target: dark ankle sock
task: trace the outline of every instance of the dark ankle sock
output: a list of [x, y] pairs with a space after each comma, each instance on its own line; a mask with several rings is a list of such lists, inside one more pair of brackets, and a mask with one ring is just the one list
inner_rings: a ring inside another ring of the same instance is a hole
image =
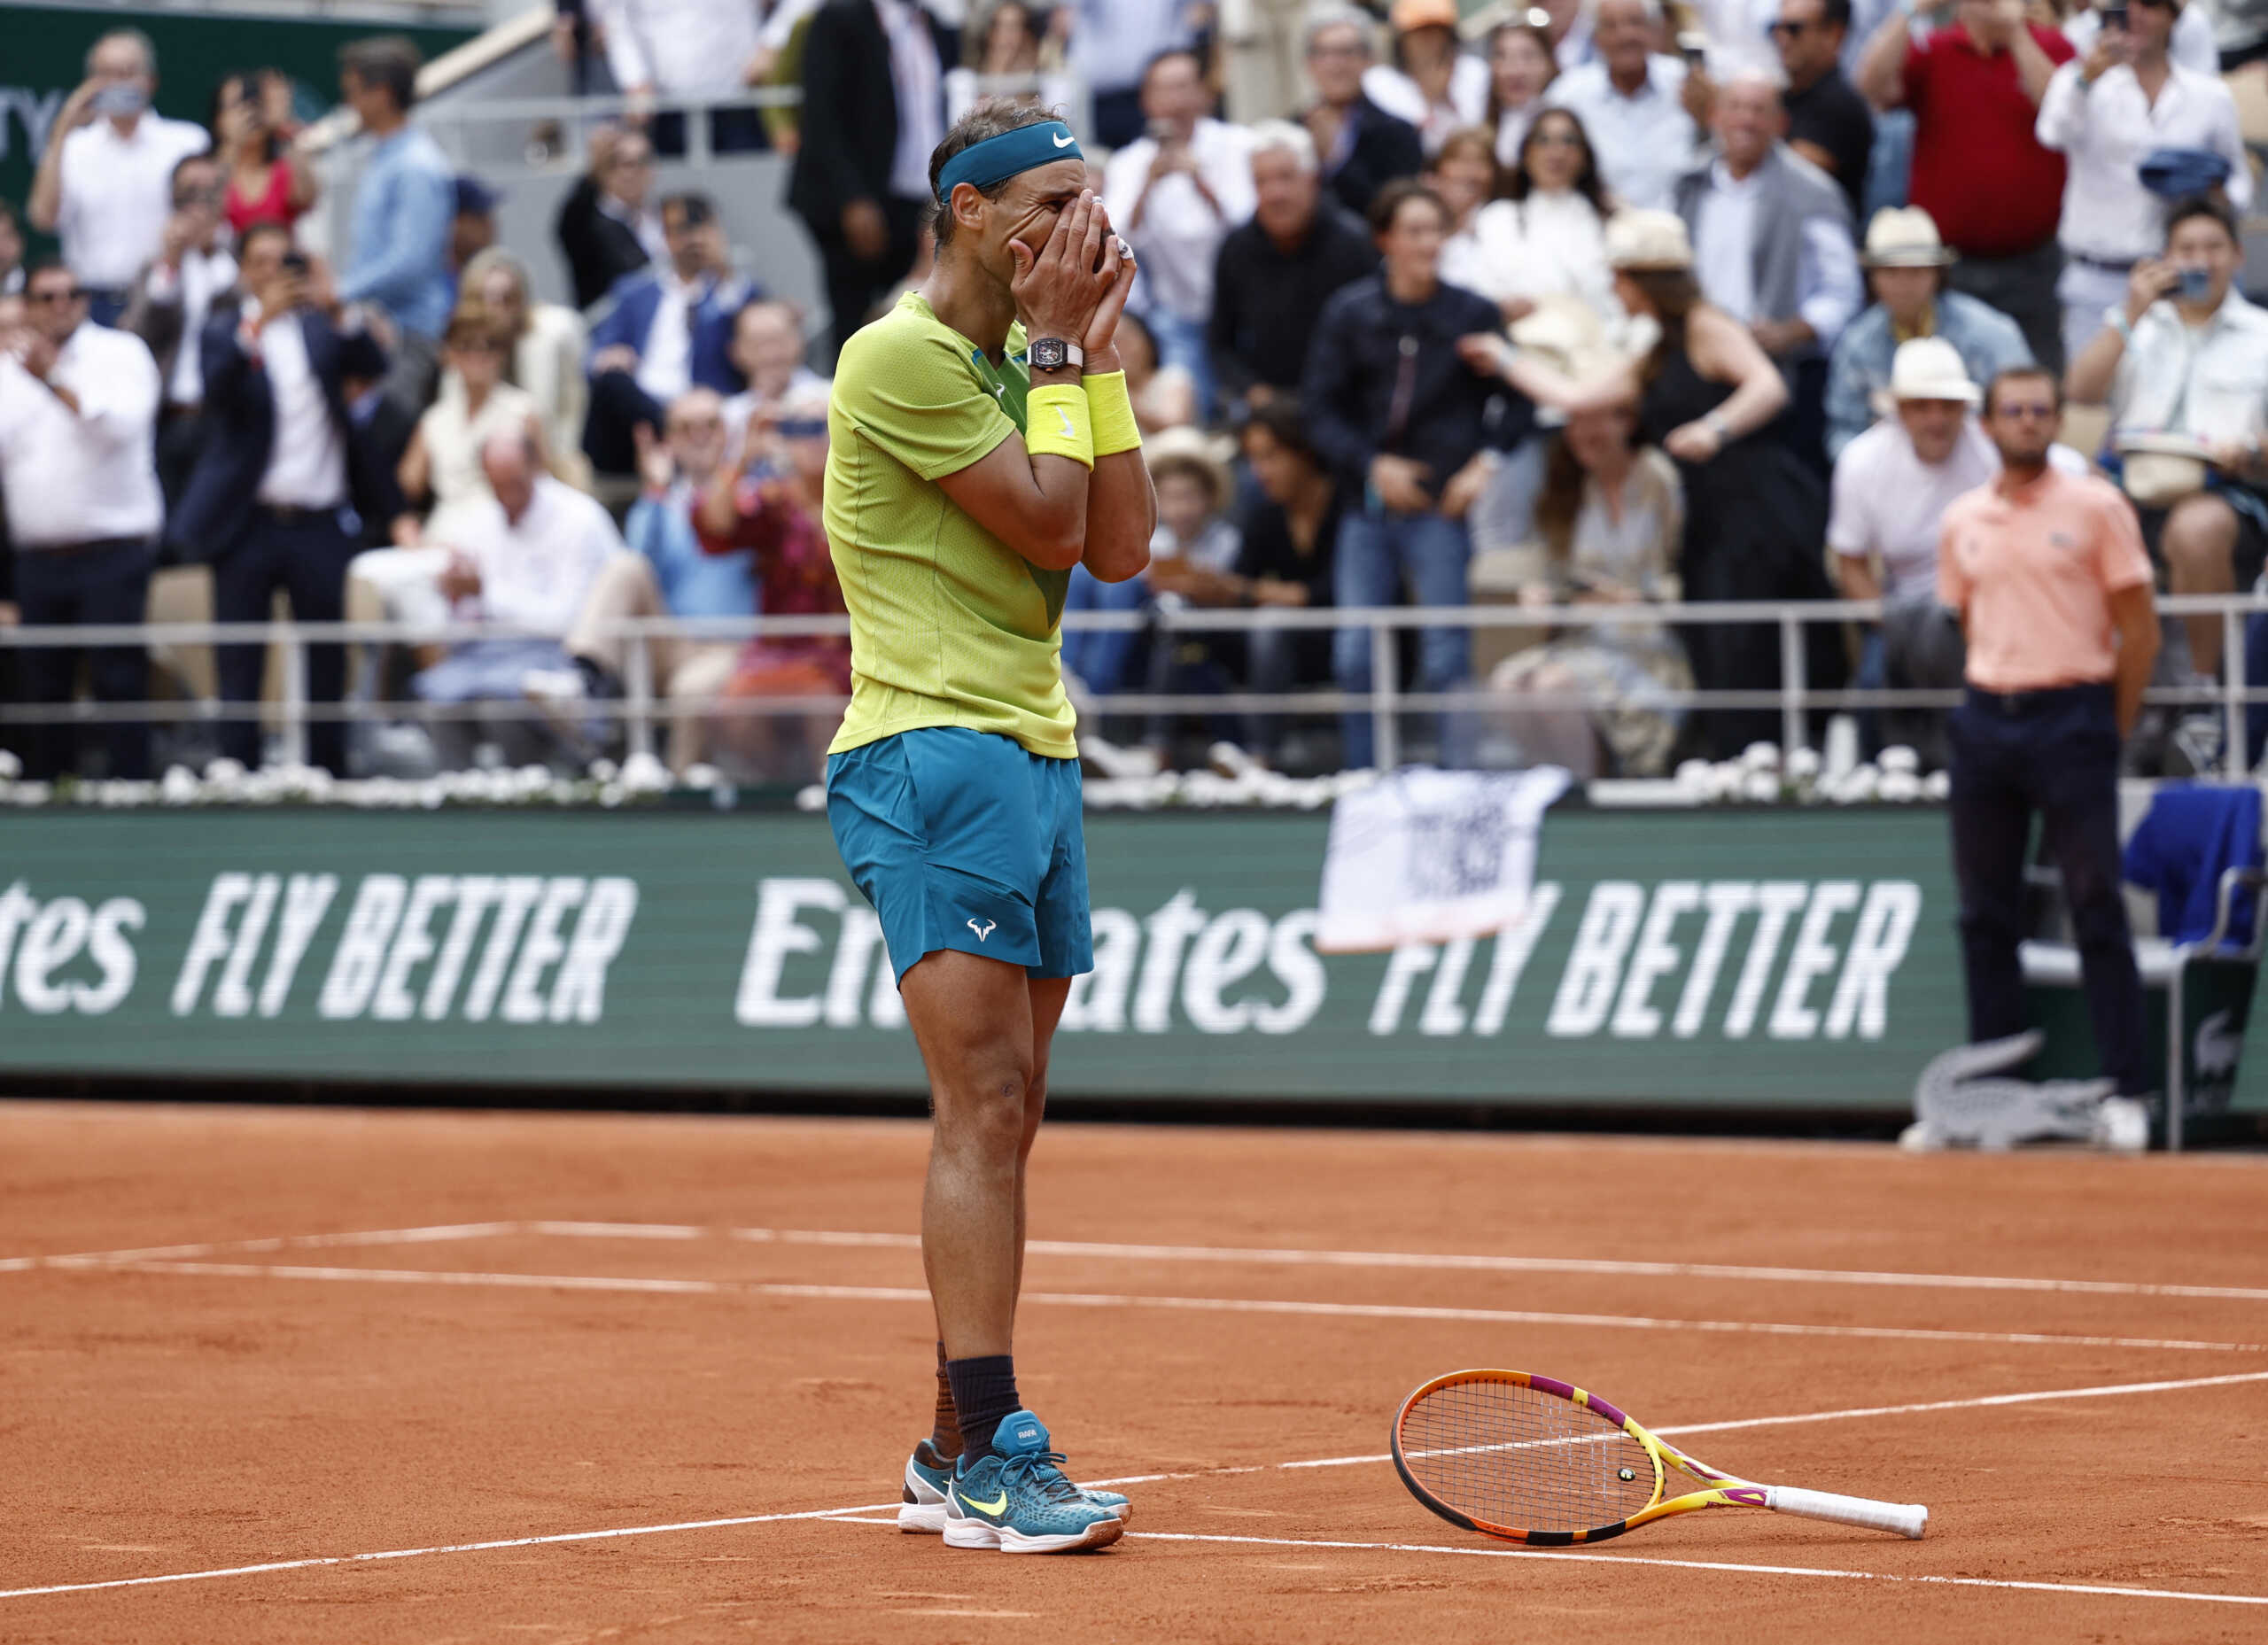
[[949, 1462], [959, 1455], [964, 1447], [944, 1344], [940, 1340], [936, 1345], [936, 1388], [933, 1432], [930, 1442], [932, 1449], [941, 1459]]
[[577, 655], [572, 659], [574, 665], [584, 679], [586, 694], [593, 699], [615, 700], [624, 695], [624, 687], [618, 678], [601, 662], [586, 656]]
[[1001, 1421], [1021, 1407], [1015, 1384], [1012, 1356], [1004, 1354], [948, 1361], [945, 1368], [962, 1439], [962, 1455], [973, 1462], [990, 1453], [995, 1432]]

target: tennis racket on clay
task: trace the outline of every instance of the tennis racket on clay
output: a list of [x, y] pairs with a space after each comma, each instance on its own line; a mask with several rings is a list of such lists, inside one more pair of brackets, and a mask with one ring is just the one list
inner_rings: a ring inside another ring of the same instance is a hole
[[1758, 1483], [1720, 1472], [1678, 1451], [1610, 1403], [1567, 1383], [1517, 1370], [1468, 1370], [1437, 1377], [1411, 1393], [1396, 1416], [1392, 1436], [1392, 1457], [1404, 1484], [1422, 1505], [1450, 1523], [1488, 1536], [1544, 1548], [1600, 1542], [1657, 1520], [1714, 1506], [1756, 1508], [1921, 1539], [1927, 1526], [1928, 1508]]

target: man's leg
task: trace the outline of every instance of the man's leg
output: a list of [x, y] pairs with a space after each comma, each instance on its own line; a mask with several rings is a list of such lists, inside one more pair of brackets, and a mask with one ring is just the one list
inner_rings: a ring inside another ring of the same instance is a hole
[[[15, 555], [15, 590], [21, 624], [27, 628], [74, 625], [85, 620], [81, 613], [81, 580], [74, 572], [77, 555], [19, 548]], [[72, 701], [80, 653], [75, 647], [29, 647], [19, 653], [23, 695], [27, 704], [43, 707], [58, 706]], [[74, 768], [76, 742], [74, 728], [65, 721], [28, 726], [24, 741], [26, 774], [35, 780], [51, 780]]]
[[[89, 555], [80, 620], [93, 625], [136, 625], [147, 621], [148, 588], [155, 552], [151, 543], [134, 543]], [[90, 684], [96, 702], [106, 704], [143, 702], [150, 698], [150, 656], [146, 645], [92, 648], [89, 653]], [[145, 719], [110, 722], [102, 728], [111, 779], [142, 780], [151, 776], [151, 726]]]
[[[294, 621], [307, 623], [332, 623], [344, 619], [347, 570], [358, 554], [358, 545], [330, 516], [304, 521], [291, 529], [291, 548], [279, 569], [287, 586]], [[341, 644], [315, 644], [307, 647], [307, 685], [309, 704], [337, 706], [345, 697], [346, 649]], [[342, 779], [347, 775], [346, 722], [335, 719], [309, 719], [308, 762]]]
[[[1391, 549], [1387, 515], [1352, 510], [1343, 517], [1336, 546], [1333, 567], [1334, 603], [1340, 608], [1389, 606], [1395, 602], [1399, 570]], [[1333, 674], [1340, 690], [1351, 693], [1368, 692], [1372, 687], [1371, 630], [1352, 624], [1335, 629], [1332, 645]], [[1375, 758], [1371, 710], [1351, 708], [1342, 715], [1341, 765], [1348, 769], [1369, 768]]]
[[[279, 528], [265, 518], [255, 518], [237, 542], [213, 563], [214, 622], [224, 624], [266, 622], [268, 618], [275, 580], [272, 539]], [[258, 644], [231, 644], [216, 647], [215, 667], [221, 701], [234, 710], [260, 703], [268, 648]], [[252, 769], [260, 765], [260, 724], [256, 715], [222, 719], [215, 739], [222, 754]]]
[[[1431, 513], [1397, 518], [1398, 548], [1416, 602], [1425, 606], [1463, 607], [1470, 603], [1470, 539], [1464, 522]], [[1471, 676], [1472, 632], [1467, 627], [1453, 626], [1425, 629], [1420, 633], [1420, 690], [1445, 692], [1464, 688]], [[1446, 711], [1440, 716], [1438, 764], [1451, 769], [1471, 764], [1472, 717], [1469, 712]]]
[[[563, 644], [570, 657], [593, 663], [617, 681], [626, 679], [629, 640], [606, 631], [615, 622], [669, 616], [650, 563], [642, 553], [623, 552], [610, 555], [596, 576]], [[669, 679], [680, 660], [684, 642], [666, 634], [647, 640], [652, 679], [658, 691]]]
[[2021, 741], [2039, 729], [2031, 721], [1993, 720], [1992, 710], [1963, 705], [1952, 721], [1953, 765], [1949, 809], [1971, 1043], [1985, 1043], [2023, 1032], [2027, 1027], [2019, 956], [2024, 896], [2024, 860], [2032, 808], [2010, 765], [2021, 758]]
[[2156, 1088], [2146, 1051], [2145, 1006], [2124, 901], [2118, 826], [2117, 772], [2119, 748], [2109, 688], [2106, 687], [2040, 729], [2034, 753], [2040, 780], [2045, 844], [2061, 873], [2070, 909], [2101, 1071], [2116, 1081], [2119, 1096], [2141, 1096]]
[[[2171, 594], [2227, 594], [2234, 589], [2234, 561], [2240, 524], [2234, 508], [2219, 496], [2201, 492], [2182, 500], [2169, 512], [2160, 542], [2168, 571]], [[2194, 671], [2202, 677], [2218, 677], [2222, 659], [2223, 628], [2220, 615], [2210, 613], [2183, 617]]]

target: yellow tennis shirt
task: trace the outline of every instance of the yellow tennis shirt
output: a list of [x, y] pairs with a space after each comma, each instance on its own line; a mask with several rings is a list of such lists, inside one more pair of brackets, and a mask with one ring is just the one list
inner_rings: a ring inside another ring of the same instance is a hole
[[840, 753], [908, 730], [951, 726], [1006, 735], [1038, 756], [1076, 758], [1075, 715], [1061, 682], [1060, 623], [1070, 573], [1036, 568], [955, 504], [934, 481], [974, 464], [1024, 425], [1028, 380], [1021, 325], [1009, 332], [1006, 360], [996, 369], [977, 345], [940, 322], [920, 294], [909, 291], [889, 316], [856, 332], [843, 349], [832, 390], [823, 519], [852, 627], [852, 699], [829, 753]]

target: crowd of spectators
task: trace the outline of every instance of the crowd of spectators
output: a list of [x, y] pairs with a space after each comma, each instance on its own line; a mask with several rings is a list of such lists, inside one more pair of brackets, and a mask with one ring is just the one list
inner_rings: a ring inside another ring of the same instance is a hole
[[[297, 113], [310, 89], [264, 67], [224, 75], [201, 125], [158, 114], [155, 51], [131, 28], [95, 38], [19, 208], [0, 201], [0, 487], [9, 533], [0, 622], [139, 622], [166, 567], [207, 566], [214, 619], [370, 617], [495, 625], [495, 638], [391, 650], [309, 648], [307, 696], [408, 699], [439, 758], [606, 748], [626, 694], [660, 700], [673, 765], [721, 757], [786, 780], [811, 773], [849, 663], [839, 640], [673, 636], [666, 620], [840, 611], [819, 514], [828, 362], [840, 342], [927, 268], [928, 157], [951, 119], [986, 96], [1087, 102], [1092, 185], [1143, 258], [1123, 346], [1161, 506], [1151, 571], [1126, 586], [1075, 579], [1068, 607], [1151, 619], [1067, 637], [1064, 655], [1109, 770], [1151, 770], [1223, 742], [1267, 764], [1363, 765], [1375, 757], [1371, 714], [1117, 714], [1116, 695], [1368, 692], [1383, 661], [1409, 689], [1480, 703], [1411, 716], [1402, 748], [1449, 764], [1549, 759], [1585, 773], [1650, 774], [1779, 732], [1772, 709], [1687, 709], [1686, 690], [1775, 691], [1785, 658], [1772, 624], [1673, 625], [1644, 614], [1495, 632], [1430, 623], [1380, 650], [1367, 628], [1177, 628], [1180, 609], [1881, 599], [1879, 624], [1806, 630], [1811, 686], [1946, 687], [1960, 680], [1961, 637], [1933, 598], [1939, 518], [1998, 468], [1974, 411], [1996, 374], [2036, 361], [2109, 418], [2101, 450], [2057, 454], [2121, 481], [2171, 592], [2249, 590], [2268, 557], [2268, 316], [2239, 290], [2253, 179], [2240, 104], [2267, 102], [2268, 10], [2248, 0], [1954, 0], [1938, 11], [1877, 0], [1553, 0], [1537, 5], [1081, 0], [591, 0], [563, 10], [556, 38], [582, 89], [625, 94], [552, 215], [551, 244], [497, 244], [495, 191], [453, 167], [415, 116], [421, 58], [403, 39], [369, 39], [342, 52], [338, 93], [361, 130], [330, 257], [303, 232], [323, 187]], [[776, 221], [798, 221], [816, 249], [827, 312], [807, 314], [736, 270], [716, 186], [658, 186], [700, 117], [711, 154], [786, 153]], [[142, 650], [26, 650], [12, 689], [33, 703], [139, 702], [153, 691]], [[32, 772], [151, 773], [151, 728], [111, 714], [82, 749], [57, 725], [19, 738]], [[257, 764], [265, 649], [218, 651], [219, 751]], [[2177, 625], [2167, 678], [2202, 686], [2224, 666], [2218, 617]], [[337, 772], [377, 757], [319, 714], [309, 756]], [[1930, 716], [1868, 715], [1867, 737], [1932, 746]], [[2193, 765], [2218, 755], [2202, 720], [2171, 737]], [[746, 107], [746, 90], [798, 85], [794, 109]], [[26, 229], [59, 248], [26, 262]], [[613, 628], [652, 619], [642, 650]]]

